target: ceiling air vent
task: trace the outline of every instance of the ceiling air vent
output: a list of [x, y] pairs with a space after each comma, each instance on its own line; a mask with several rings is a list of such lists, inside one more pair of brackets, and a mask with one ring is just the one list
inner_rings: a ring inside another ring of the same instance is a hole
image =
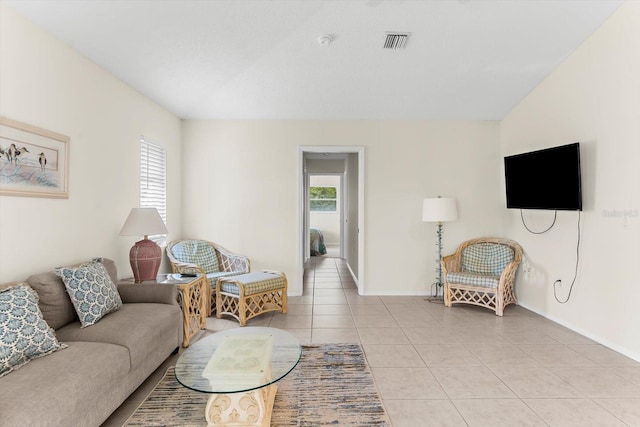
[[405, 49], [410, 33], [405, 32], [399, 33], [401, 32], [386, 32], [386, 39], [384, 45], [384, 49], [393, 49], [391, 50]]

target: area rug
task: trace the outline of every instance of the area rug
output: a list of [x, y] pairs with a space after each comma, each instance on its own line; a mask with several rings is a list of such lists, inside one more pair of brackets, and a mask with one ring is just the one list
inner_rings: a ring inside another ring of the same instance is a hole
[[[302, 357], [297, 367], [286, 377], [277, 383], [278, 387], [271, 422], [271, 426], [363, 426], [391, 426], [386, 414], [362, 349], [358, 344], [303, 345]], [[209, 395], [189, 390], [176, 381], [173, 366], [124, 425], [129, 427], [138, 426], [186, 426], [201, 427], [207, 425], [204, 415], [204, 411]]]

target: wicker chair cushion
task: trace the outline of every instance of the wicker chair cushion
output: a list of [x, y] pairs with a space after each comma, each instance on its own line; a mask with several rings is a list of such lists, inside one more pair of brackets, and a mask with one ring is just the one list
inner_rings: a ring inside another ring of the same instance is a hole
[[185, 240], [174, 245], [171, 250], [173, 257], [181, 262], [195, 264], [204, 270], [206, 274], [219, 272], [218, 259], [214, 248], [205, 242], [194, 240]]
[[469, 272], [487, 275], [495, 275], [499, 276], [509, 263], [513, 261], [514, 257], [513, 249], [504, 245], [493, 243], [478, 243], [464, 248], [462, 252], [462, 268], [463, 272]]
[[[257, 272], [240, 275], [233, 278], [244, 284], [245, 291], [245, 295], [252, 295], [272, 290], [280, 289], [285, 287], [285, 280], [284, 276], [277, 274], [261, 272]], [[239, 291], [238, 286], [234, 283], [223, 283], [221, 287], [222, 291], [236, 295], [239, 295]]]
[[500, 276], [489, 275], [476, 273], [466, 272], [453, 272], [447, 274], [446, 278], [448, 283], [453, 284], [459, 284], [476, 286], [481, 287], [493, 288], [497, 288], [500, 280]]
[[225, 277], [230, 276], [237, 275], [237, 272], [218, 272], [214, 273], [208, 273], [206, 276], [210, 286], [212, 290], [216, 290], [217, 279], [221, 277]]

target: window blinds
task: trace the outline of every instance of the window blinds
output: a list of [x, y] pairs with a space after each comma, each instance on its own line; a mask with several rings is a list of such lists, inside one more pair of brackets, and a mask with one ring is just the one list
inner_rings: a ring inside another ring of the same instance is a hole
[[140, 140], [140, 207], [145, 208], [156, 208], [166, 225], [166, 151], [164, 147], [150, 142], [142, 136]]

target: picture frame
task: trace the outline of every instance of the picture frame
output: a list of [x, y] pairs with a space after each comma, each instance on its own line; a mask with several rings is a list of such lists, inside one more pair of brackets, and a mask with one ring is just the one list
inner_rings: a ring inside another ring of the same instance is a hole
[[44, 197], [49, 198], [68, 198], [69, 174], [69, 137], [64, 135], [0, 116], [0, 196]]

